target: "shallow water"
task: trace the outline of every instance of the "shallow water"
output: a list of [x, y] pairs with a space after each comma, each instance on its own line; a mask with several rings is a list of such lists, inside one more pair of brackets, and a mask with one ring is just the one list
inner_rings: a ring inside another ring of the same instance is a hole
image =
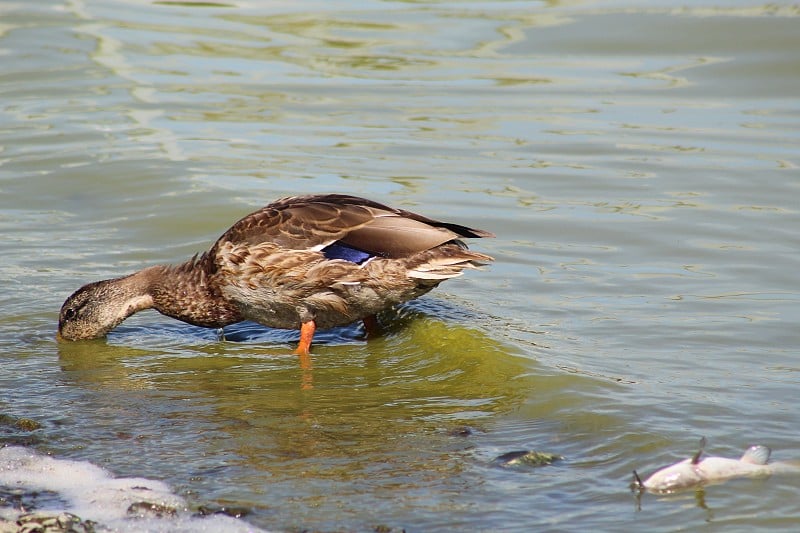
[[[632, 469], [644, 473], [691, 455], [703, 434], [711, 454], [738, 457], [750, 443], [770, 445], [775, 460], [800, 459], [797, 428], [800, 215], [798, 211], [800, 124], [800, 9], [790, 3], [713, 2], [546, 2], [246, 2], [44, 1], [0, 5], [0, 414], [36, 420], [43, 428], [30, 432], [0, 424], [0, 441], [27, 443], [61, 458], [89, 461], [122, 476], [163, 480], [194, 507], [206, 504], [245, 506], [247, 523], [266, 529], [368, 530], [379, 525], [411, 531], [628, 529], [794, 529], [800, 517], [797, 476], [735, 481], [680, 495], [642, 498], [640, 508], [628, 489]], [[280, 195], [331, 191], [348, 192], [498, 233], [472, 246], [497, 258], [492, 268], [464, 276], [387, 316], [385, 336], [365, 342], [357, 325], [322, 333], [315, 344], [312, 371], [302, 371], [291, 353], [297, 334], [241, 324], [218, 336], [149, 312], [135, 316], [102, 341], [58, 345], [53, 338], [58, 309], [66, 296], [83, 283], [124, 274], [154, 263], [179, 262], [204, 249], [235, 220]], [[531, 471], [497, 468], [492, 458], [520, 448], [563, 454], [564, 461]]]

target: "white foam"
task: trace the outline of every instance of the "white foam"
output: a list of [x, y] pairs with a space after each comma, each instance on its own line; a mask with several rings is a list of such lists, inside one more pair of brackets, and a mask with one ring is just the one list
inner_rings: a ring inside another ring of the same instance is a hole
[[[193, 516], [186, 508], [185, 500], [172, 492], [166, 484], [160, 481], [142, 478], [114, 478], [105, 470], [89, 462], [58, 459], [43, 455], [22, 447], [0, 447], [0, 486], [15, 489], [56, 492], [67, 504], [63, 508], [39, 506], [36, 511], [70, 512], [85, 520], [92, 520], [109, 529], [122, 532], [160, 531], [171, 532], [228, 532], [232, 533], [263, 531], [235, 518], [223, 515], [213, 515], [205, 517]], [[174, 516], [133, 518], [127, 515], [130, 505], [138, 502], [146, 502], [163, 506], [178, 511]], [[21, 514], [20, 510], [0, 508], [0, 518], [13, 521]]]

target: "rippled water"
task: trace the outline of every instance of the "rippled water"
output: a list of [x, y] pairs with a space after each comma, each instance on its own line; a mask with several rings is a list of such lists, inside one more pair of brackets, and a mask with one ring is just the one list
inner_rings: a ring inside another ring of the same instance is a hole
[[[266, 529], [367, 530], [380, 526], [411, 531], [479, 530], [694, 529], [794, 529], [800, 517], [797, 477], [736, 481], [681, 495], [634, 499], [628, 488], [632, 468], [644, 473], [691, 455], [704, 434], [710, 453], [734, 457], [752, 442], [770, 445], [776, 460], [798, 459], [799, 244], [800, 9], [791, 3], [634, 2], [278, 2], [52, 1], [0, 4], [0, 413], [42, 423], [33, 433], [0, 424], [0, 441], [29, 443], [58, 457], [90, 461], [120, 475], [164, 480], [191, 504], [245, 506], [249, 523]], [[437, 217], [494, 231], [499, 238], [473, 244], [498, 260], [489, 270], [454, 280], [387, 317], [386, 335], [365, 343], [357, 326], [322, 333], [309, 372], [289, 354], [298, 335], [245, 324], [230, 329], [227, 340], [150, 312], [135, 316], [103, 341], [58, 345], [53, 338], [58, 309], [66, 296], [85, 282], [128, 273], [147, 265], [182, 261], [205, 248], [235, 220], [280, 195], [330, 191], [350, 192]], [[564, 461], [531, 471], [493, 467], [493, 457], [520, 448], [563, 454]]]

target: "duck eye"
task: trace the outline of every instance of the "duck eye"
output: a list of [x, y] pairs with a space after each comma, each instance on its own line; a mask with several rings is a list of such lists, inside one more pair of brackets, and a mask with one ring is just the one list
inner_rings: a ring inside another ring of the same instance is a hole
[[77, 312], [75, 308], [68, 308], [64, 313], [64, 318], [68, 320], [74, 318], [77, 314]]

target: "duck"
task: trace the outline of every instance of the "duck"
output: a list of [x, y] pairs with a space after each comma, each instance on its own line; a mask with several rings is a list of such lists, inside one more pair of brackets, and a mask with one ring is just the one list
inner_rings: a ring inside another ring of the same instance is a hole
[[368, 337], [379, 329], [376, 315], [389, 308], [424, 295], [445, 280], [463, 275], [464, 270], [481, 268], [494, 260], [491, 256], [469, 249], [462, 239], [495, 237], [494, 233], [449, 222], [443, 222], [357, 196], [334, 193], [283, 197], [235, 222], [208, 250], [178, 265], [152, 265], [127, 276], [87, 283], [69, 296], [60, 309], [57, 333], [58, 341], [76, 341], [103, 338], [131, 315], [150, 308], [164, 315], [197, 326], [219, 329], [246, 320], [272, 328], [299, 330], [300, 338], [295, 353], [304, 357], [309, 355], [315, 331], [362, 321]]

